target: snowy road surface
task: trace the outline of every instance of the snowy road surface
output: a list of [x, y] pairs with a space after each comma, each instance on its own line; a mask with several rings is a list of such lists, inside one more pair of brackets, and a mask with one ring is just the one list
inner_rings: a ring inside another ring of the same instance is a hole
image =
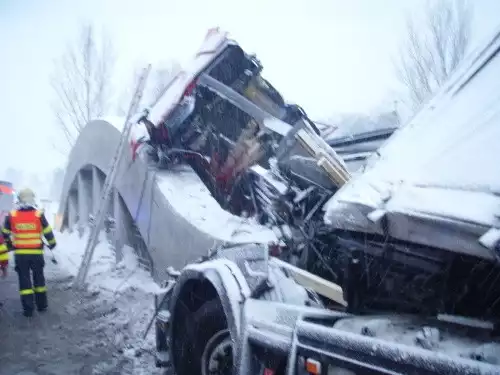
[[162, 374], [155, 368], [152, 353], [155, 339], [151, 333], [144, 342], [140, 339], [153, 313], [153, 293], [158, 287], [144, 270], [138, 268], [132, 250], [128, 249], [124, 260], [119, 265], [115, 265], [113, 253], [105, 243], [98, 245], [88, 279], [89, 287], [85, 292], [71, 289], [71, 283], [78, 267], [86, 239], [80, 240], [76, 235], [56, 234], [59, 242], [56, 255], [59, 265], [52, 265], [48, 253], [46, 257], [46, 272], [49, 297], [49, 311], [29, 319], [22, 316], [17, 285], [17, 278], [12, 261], [8, 278], [0, 281], [0, 301], [3, 305], [0, 309], [0, 375], [38, 375], [135, 374]]

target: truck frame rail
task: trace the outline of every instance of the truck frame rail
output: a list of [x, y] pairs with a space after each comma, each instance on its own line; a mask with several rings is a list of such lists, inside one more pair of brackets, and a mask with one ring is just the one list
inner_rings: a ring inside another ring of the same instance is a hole
[[[448, 349], [443, 351], [422, 340], [422, 335], [415, 334], [415, 345], [392, 341], [390, 335], [373, 338], [374, 333], [369, 327], [378, 317], [367, 317], [365, 325], [358, 326], [349, 324], [358, 320], [359, 316], [322, 309], [287, 305], [279, 303], [248, 300], [245, 307], [244, 331], [240, 345], [238, 363], [238, 375], [269, 374], [350, 374], [417, 374], [421, 375], [500, 374], [500, 367], [490, 363], [486, 363], [472, 353], [470, 358], [453, 355]], [[429, 326], [431, 322], [408, 317], [408, 323], [425, 332], [434, 329]], [[359, 332], [347, 331], [341, 327], [350, 326], [360, 328]], [[440, 346], [450, 346], [450, 340]]]

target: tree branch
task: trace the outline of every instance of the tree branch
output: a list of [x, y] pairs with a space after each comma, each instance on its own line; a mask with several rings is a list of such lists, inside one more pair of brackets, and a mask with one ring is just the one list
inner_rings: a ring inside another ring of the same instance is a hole
[[472, 9], [465, 0], [428, 0], [422, 19], [408, 18], [406, 26], [407, 30], [406, 37], [401, 47], [395, 68], [397, 76], [402, 86], [406, 88], [407, 94], [410, 99], [412, 107], [416, 110], [436, 92], [445, 82], [463, 59], [469, 47], [472, 18]]
[[71, 149], [78, 136], [88, 122], [95, 118], [103, 115], [108, 109], [108, 99], [111, 89], [112, 72], [115, 60], [113, 55], [111, 42], [106, 37], [98, 41], [94, 28], [90, 23], [81, 27], [79, 38], [74, 44], [68, 44], [65, 51], [54, 64], [54, 71], [51, 77], [50, 83], [56, 98], [52, 106], [53, 113], [65, 141]]

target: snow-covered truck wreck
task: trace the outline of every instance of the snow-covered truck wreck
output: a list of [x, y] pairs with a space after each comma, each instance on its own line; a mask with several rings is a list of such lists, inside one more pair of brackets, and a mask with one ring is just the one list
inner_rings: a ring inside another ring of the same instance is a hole
[[492, 143], [500, 139], [498, 103], [493, 77], [500, 70], [500, 34], [469, 58], [431, 102], [370, 159], [365, 172], [352, 178], [344, 160], [321, 138], [321, 134], [299, 106], [285, 104], [279, 93], [260, 77], [261, 65], [255, 57], [246, 54], [237, 44], [216, 31], [210, 34], [190, 67], [176, 78], [160, 99], [141, 119], [149, 134], [133, 141], [133, 149], [160, 168], [171, 168], [177, 163], [189, 163], [223, 207], [235, 214], [254, 216], [261, 224], [280, 229], [279, 243], [230, 245], [213, 250], [204, 258], [172, 276], [166, 296], [157, 300], [158, 364], [172, 366], [178, 374], [278, 374], [291, 373], [366, 374], [500, 374], [498, 323], [500, 315], [500, 185], [497, 170], [498, 158]]

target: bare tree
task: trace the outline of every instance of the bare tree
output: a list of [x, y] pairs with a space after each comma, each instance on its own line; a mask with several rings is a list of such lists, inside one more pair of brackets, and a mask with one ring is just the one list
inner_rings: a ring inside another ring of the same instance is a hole
[[[180, 65], [174, 61], [165, 61], [159, 63], [152, 67], [152, 70], [146, 85], [144, 94], [140, 104], [141, 107], [150, 105], [156, 102], [166, 89], [180, 70]], [[119, 101], [118, 112], [119, 115], [124, 115], [128, 108], [132, 93], [131, 89], [136, 86], [138, 80], [143, 71], [143, 67], [138, 65], [133, 72], [130, 82], [122, 93]]]
[[399, 57], [396, 63], [396, 68], [399, 80], [407, 90], [410, 101], [410, 105], [415, 112], [447, 79], [463, 59], [469, 47], [472, 18], [472, 9], [466, 0], [427, 0], [426, 7], [422, 19], [414, 18], [407, 18], [407, 34], [401, 49]]
[[[61, 57], [55, 63], [54, 71], [51, 77], [51, 85], [55, 94], [55, 100], [52, 104], [55, 117], [67, 143], [66, 146], [72, 147], [83, 127], [91, 120], [103, 115], [109, 109], [109, 100], [112, 88], [112, 72], [115, 60], [110, 40], [105, 37], [98, 39], [92, 24], [82, 25], [79, 38], [76, 43], [68, 45]], [[60, 147], [55, 146], [56, 150], [61, 151]]]

